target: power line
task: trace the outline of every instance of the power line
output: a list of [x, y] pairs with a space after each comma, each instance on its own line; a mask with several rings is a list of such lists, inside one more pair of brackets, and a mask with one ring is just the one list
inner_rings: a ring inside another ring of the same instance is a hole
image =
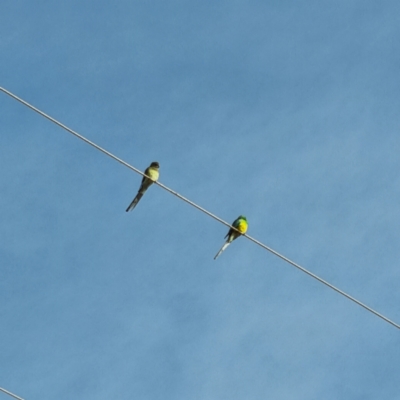
[[[399, 325], [370, 307], [331, 284], [313, 273], [302, 267], [298, 264], [257, 240], [246, 234], [243, 234], [246, 238], [305, 273], [355, 303], [397, 328], [400, 329], [400, 325]], [[12, 93], [1, 87], [0, 90], [6, 94], [34, 111], [72, 134], [98, 150], [139, 174], [145, 177], [144, 173], [124, 161], [78, 133], [30, 104]], [[217, 216], [171, 189], [159, 182], [154, 182], [159, 186], [185, 202], [196, 208], [214, 219], [230, 228], [234, 228], [228, 223]]]
[[1, 391], [16, 399], [20, 400], [24, 400], [24, 399], [4, 389], [0, 387], [0, 391]]

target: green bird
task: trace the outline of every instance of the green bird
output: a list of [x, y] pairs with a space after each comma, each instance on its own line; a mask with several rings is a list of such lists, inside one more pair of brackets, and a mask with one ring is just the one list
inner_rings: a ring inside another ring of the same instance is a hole
[[248, 223], [246, 217], [242, 215], [240, 215], [232, 224], [232, 226], [237, 229], [230, 228], [230, 229], [225, 237], [227, 239], [226, 241], [214, 258], [214, 260], [218, 258], [218, 257], [231, 243], [234, 240], [246, 232], [248, 228]]
[[142, 182], [138, 192], [136, 196], [130, 204], [126, 210], [126, 212], [128, 212], [134, 209], [146, 191], [152, 184], [158, 180], [159, 176], [159, 163], [157, 162], [152, 162], [148, 168], [144, 172], [146, 176], [143, 176]]

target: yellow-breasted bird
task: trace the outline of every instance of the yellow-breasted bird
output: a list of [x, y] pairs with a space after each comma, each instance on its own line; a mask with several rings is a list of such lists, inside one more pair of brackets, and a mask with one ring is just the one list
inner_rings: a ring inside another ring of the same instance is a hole
[[126, 212], [133, 210], [146, 191], [154, 182], [158, 180], [159, 176], [159, 163], [157, 162], [152, 162], [148, 168], [144, 172], [146, 176], [143, 176], [142, 182], [138, 192], [136, 196], [130, 204], [126, 210]]
[[214, 258], [214, 260], [229, 246], [231, 242], [246, 232], [248, 228], [248, 224], [247, 220], [245, 216], [241, 215], [232, 223], [232, 226], [237, 229], [230, 228], [230, 229], [225, 237], [227, 239], [226, 241], [220, 250], [216, 255]]

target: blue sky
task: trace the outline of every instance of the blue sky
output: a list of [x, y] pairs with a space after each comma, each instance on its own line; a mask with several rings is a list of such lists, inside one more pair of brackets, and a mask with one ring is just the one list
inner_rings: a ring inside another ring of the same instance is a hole
[[[400, 283], [399, 138], [400, 116], [400, 4], [396, 1], [196, 1], [39, 1], [2, 0], [0, 7], [0, 86], [6, 88], [143, 171], [152, 160], [160, 163], [160, 181], [231, 223], [241, 213], [249, 218], [249, 234], [399, 323]], [[26, 399], [268, 399], [399, 399], [399, 331], [242, 237], [233, 243], [217, 261], [213, 260], [228, 229], [157, 187], [150, 188], [133, 213], [124, 212], [140, 185], [140, 177], [0, 92], [0, 203], [0, 318], [0, 385]]]

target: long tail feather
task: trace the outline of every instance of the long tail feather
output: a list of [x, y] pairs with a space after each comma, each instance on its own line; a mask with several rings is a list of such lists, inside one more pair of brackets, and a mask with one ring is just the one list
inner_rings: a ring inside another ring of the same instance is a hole
[[230, 244], [230, 242], [226, 242], [221, 248], [214, 258], [215, 261], [220, 255]]
[[139, 192], [130, 204], [126, 210], [126, 212], [128, 212], [134, 209], [142, 197], [144, 193]]

